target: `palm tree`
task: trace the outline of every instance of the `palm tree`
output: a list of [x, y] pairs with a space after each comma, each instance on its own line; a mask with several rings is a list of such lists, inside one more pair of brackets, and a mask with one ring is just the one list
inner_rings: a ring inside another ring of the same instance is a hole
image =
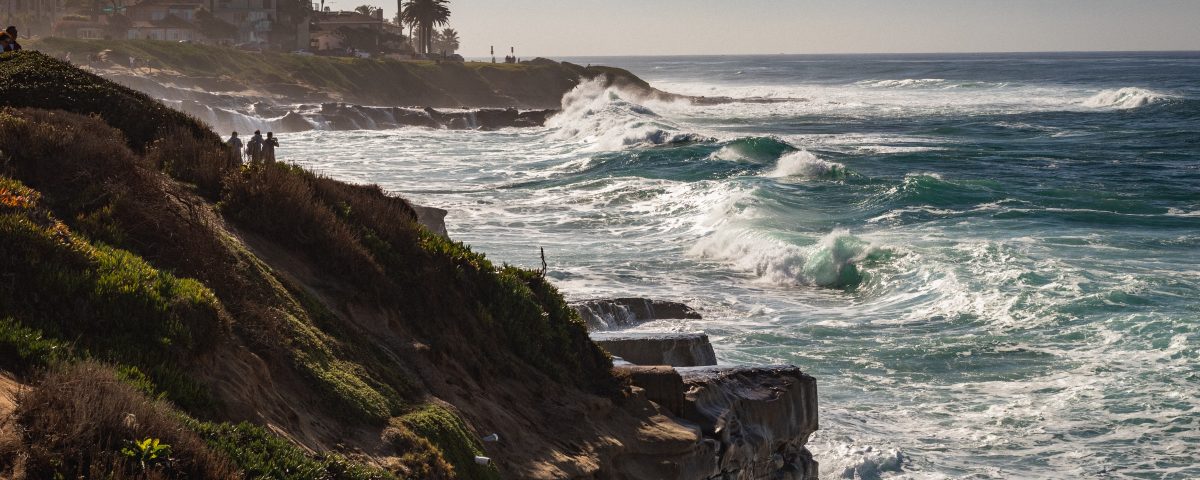
[[449, 0], [408, 0], [403, 6], [402, 17], [405, 23], [417, 27], [420, 51], [425, 54], [431, 53], [432, 41], [434, 27], [447, 24], [450, 13], [448, 6]]
[[460, 46], [460, 42], [458, 34], [456, 30], [452, 28], [446, 28], [440, 32], [439, 39], [441, 41], [440, 50], [444, 51], [449, 54], [452, 54], [456, 52]]
[[376, 10], [380, 10], [380, 7], [373, 6], [369, 5], [360, 5], [354, 9], [354, 11], [365, 15], [374, 17]]

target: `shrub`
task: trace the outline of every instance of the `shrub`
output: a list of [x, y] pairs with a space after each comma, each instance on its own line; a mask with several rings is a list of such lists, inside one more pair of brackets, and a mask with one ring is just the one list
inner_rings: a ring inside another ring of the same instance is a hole
[[[126, 251], [89, 243], [39, 207], [36, 193], [24, 193], [24, 208], [0, 208], [0, 270], [9, 276], [0, 285], [0, 316], [9, 316], [22, 322], [4, 327], [11, 346], [10, 355], [50, 364], [68, 338], [85, 354], [142, 367], [169, 397], [185, 406], [201, 408], [208, 403], [206, 392], [182, 372], [181, 361], [207, 349], [229, 329], [221, 308], [212, 292], [194, 280], [182, 279], [155, 269], [138, 256]], [[0, 176], [0, 183], [6, 191], [27, 191], [18, 183]]]
[[394, 477], [385, 471], [353, 462], [340, 455], [330, 454], [319, 457], [310, 456], [298, 447], [258, 426], [247, 423], [232, 424], [190, 421], [190, 425], [208, 444], [211, 448], [228, 456], [244, 473], [245, 477], [251, 479], [310, 480], [342, 479], [351, 480], [386, 479]]
[[312, 175], [296, 167], [276, 163], [244, 167], [227, 178], [221, 210], [247, 228], [264, 234], [282, 243], [299, 249], [324, 268], [356, 285], [375, 292], [391, 290], [391, 284], [382, 273], [382, 269], [359, 242], [356, 234], [317, 198]]
[[227, 173], [240, 164], [240, 159], [235, 151], [218, 142], [213, 142], [210, 136], [198, 137], [189, 129], [177, 125], [163, 128], [159, 138], [150, 143], [146, 150], [145, 158], [152, 165], [176, 179], [196, 185], [205, 196], [212, 200], [218, 199], [222, 188], [222, 180]]
[[[201, 439], [182, 424], [177, 413], [161, 402], [150, 400], [119, 379], [109, 367], [93, 362], [84, 362], [48, 374], [31, 389], [21, 394], [13, 419], [19, 427], [19, 443], [6, 446], [0, 454], [8, 465], [19, 462], [26, 478], [86, 477], [91, 478], [238, 478], [237, 472], [223, 455], [211, 451]], [[120, 452], [131, 442], [153, 437], [171, 446], [170, 461], [149, 463], [144, 467]]]
[[28, 374], [39, 368], [46, 368], [70, 357], [70, 347], [65, 343], [52, 338], [46, 338], [40, 330], [27, 327], [11, 318], [2, 318], [0, 322], [0, 367], [23, 375]]
[[[404, 432], [410, 432], [426, 439], [433, 444], [453, 467], [458, 477], [469, 479], [499, 479], [499, 474], [494, 465], [479, 465], [474, 460], [475, 455], [484, 455], [481, 443], [458, 416], [441, 406], [429, 403], [414, 411], [392, 420], [384, 436], [397, 446], [404, 446], [405, 441], [413, 441]], [[435, 457], [429, 460], [436, 464], [429, 467], [437, 472], [439, 468]]]
[[434, 480], [440, 480], [457, 478], [453, 467], [445, 458], [442, 452], [431, 442], [427, 439], [417, 435], [403, 422], [398, 419], [392, 419], [382, 435], [382, 440], [393, 447], [398, 455], [388, 468], [402, 473], [404, 477]]
[[207, 138], [219, 143], [220, 139], [201, 122], [181, 112], [172, 109], [139, 92], [106, 80], [42, 53], [27, 50], [0, 57], [0, 85], [4, 85], [4, 93], [0, 98], [0, 104], [15, 107], [31, 107], [51, 110], [58, 109], [86, 115], [95, 114], [124, 134], [132, 148], [141, 152], [161, 135], [162, 129], [185, 129], [195, 138]]

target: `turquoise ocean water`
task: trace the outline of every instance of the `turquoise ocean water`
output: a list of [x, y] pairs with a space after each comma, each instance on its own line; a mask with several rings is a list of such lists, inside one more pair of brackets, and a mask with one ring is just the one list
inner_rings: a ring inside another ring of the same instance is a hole
[[638, 295], [684, 301], [704, 313], [705, 320], [649, 323], [642, 330], [708, 331], [724, 364], [793, 363], [819, 380], [822, 431], [810, 442], [826, 478], [1200, 478], [1200, 84], [1200, 54], [1196, 53], [579, 58], [570, 61], [626, 67], [667, 92], [754, 100], [715, 105], [644, 101], [624, 92], [586, 83], [564, 98], [564, 112], [543, 129], [472, 132], [419, 129], [319, 131], [284, 136], [285, 157], [340, 179], [376, 183], [425, 204], [447, 208], [450, 234], [499, 261], [537, 267], [539, 246], [545, 248], [551, 275], [569, 299]]

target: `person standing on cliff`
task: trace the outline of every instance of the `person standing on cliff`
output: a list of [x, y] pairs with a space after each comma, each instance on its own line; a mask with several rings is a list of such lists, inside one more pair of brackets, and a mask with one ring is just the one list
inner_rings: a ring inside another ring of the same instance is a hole
[[240, 166], [244, 162], [242, 153], [243, 145], [244, 147], [242, 140], [238, 137], [238, 133], [234, 131], [229, 139], [226, 143], [233, 151], [236, 159], [236, 163]]
[[263, 139], [259, 130], [255, 130], [254, 134], [247, 144], [246, 150], [252, 163], [259, 163], [262, 159]]
[[278, 141], [276, 137], [273, 136], [273, 132], [267, 132], [267, 136], [263, 143], [263, 156], [266, 163], [274, 163], [276, 160], [275, 153], [275, 149], [278, 145]]

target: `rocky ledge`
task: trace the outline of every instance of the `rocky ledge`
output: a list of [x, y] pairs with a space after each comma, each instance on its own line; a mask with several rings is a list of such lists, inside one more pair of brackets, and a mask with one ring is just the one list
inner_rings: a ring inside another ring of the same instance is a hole
[[694, 429], [697, 440], [670, 460], [661, 462], [653, 472], [642, 472], [633, 476], [643, 478], [672, 478], [690, 480], [817, 480], [818, 466], [805, 446], [808, 439], [818, 428], [816, 381], [794, 366], [764, 366], [742, 367], [719, 366], [678, 368], [666, 366], [644, 366], [625, 364], [614, 368], [627, 376], [645, 398], [657, 404], [679, 424]]
[[656, 462], [628, 461], [626, 466], [639, 466], [636, 472], [621, 472], [632, 478], [670, 478], [704, 480], [817, 480], [818, 465], [806, 447], [807, 440], [819, 428], [816, 380], [796, 367], [789, 365], [750, 366], [718, 366], [712, 345], [705, 333], [644, 332], [612, 331], [655, 320], [701, 318], [696, 311], [681, 303], [640, 298], [583, 300], [572, 305], [588, 323], [592, 340], [614, 356], [614, 370], [629, 379], [638, 394], [657, 405], [678, 424], [693, 429], [696, 439]]
[[703, 333], [641, 333], [619, 332], [594, 332], [589, 335], [592, 340], [611, 354], [633, 364], [642, 365], [666, 365], [680, 367], [713, 366], [717, 364], [715, 353], [707, 335]]
[[683, 319], [702, 319], [701, 315], [684, 303], [644, 298], [617, 298], [613, 299], [598, 299], [578, 301], [571, 304], [587, 324], [590, 331], [616, 330], [630, 327], [654, 320]]

